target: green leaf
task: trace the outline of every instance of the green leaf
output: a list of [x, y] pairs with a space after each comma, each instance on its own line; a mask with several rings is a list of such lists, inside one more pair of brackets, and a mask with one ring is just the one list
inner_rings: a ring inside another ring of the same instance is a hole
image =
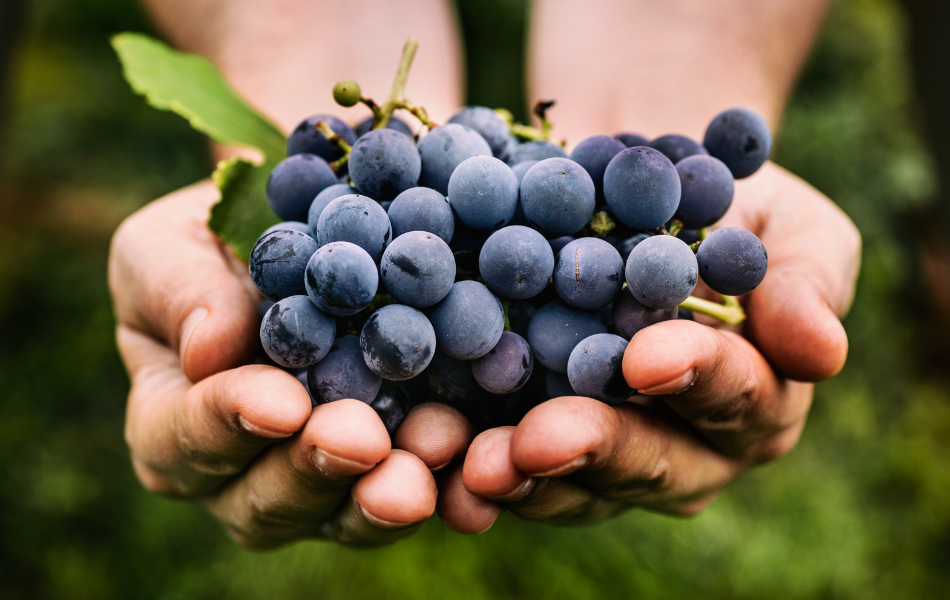
[[266, 204], [265, 188], [267, 179], [274, 166], [286, 156], [286, 138], [277, 127], [248, 104], [228, 83], [212, 62], [203, 56], [177, 51], [150, 37], [135, 33], [123, 33], [112, 37], [112, 44], [123, 66], [124, 76], [134, 91], [142, 95], [155, 108], [172, 111], [187, 119], [192, 127], [222, 144], [256, 149], [264, 155], [263, 164], [258, 166], [245, 159], [237, 158], [220, 162], [213, 176], [222, 197], [212, 209], [208, 224], [209, 228], [231, 247], [238, 258], [246, 261], [255, 242], [262, 231], [279, 221]]
[[212, 177], [221, 192], [222, 199], [212, 207], [211, 213], [208, 223], [210, 229], [218, 235], [221, 240], [232, 248], [236, 257], [246, 262], [257, 239], [265, 229], [279, 222], [264, 199], [266, 184], [272, 165], [256, 166], [245, 158], [235, 157], [219, 163]]

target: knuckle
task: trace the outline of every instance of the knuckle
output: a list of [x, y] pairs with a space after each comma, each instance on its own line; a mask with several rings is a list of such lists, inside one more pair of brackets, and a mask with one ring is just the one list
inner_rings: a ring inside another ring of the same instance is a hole
[[802, 427], [794, 427], [786, 430], [762, 442], [754, 452], [753, 457], [755, 464], [759, 464], [769, 462], [779, 458], [791, 451], [797, 444], [801, 435]]

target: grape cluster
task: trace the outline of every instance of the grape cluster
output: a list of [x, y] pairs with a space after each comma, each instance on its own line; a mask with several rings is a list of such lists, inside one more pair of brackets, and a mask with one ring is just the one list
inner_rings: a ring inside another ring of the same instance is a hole
[[[682, 135], [668, 135], [650, 141], [636, 134], [596, 135], [580, 142], [568, 157], [562, 147], [544, 139], [519, 141], [498, 112], [469, 106], [419, 139], [405, 122], [392, 116], [384, 128], [374, 128], [371, 119], [353, 129], [332, 115], [317, 115], [304, 120], [288, 139], [288, 157], [274, 168], [266, 187], [268, 205], [284, 222], [263, 232], [248, 260], [251, 279], [266, 299], [260, 332], [262, 347], [271, 361], [294, 372], [309, 389], [314, 406], [348, 397], [372, 404], [392, 434], [413, 405], [426, 401], [444, 402], [461, 410], [479, 429], [515, 423], [537, 403], [560, 395], [579, 394], [616, 406], [632, 395], [620, 368], [627, 343], [639, 330], [662, 321], [694, 316], [678, 306], [690, 297], [700, 277], [714, 292], [734, 297], [751, 291], [763, 280], [768, 262], [764, 246], [752, 232], [730, 226], [706, 233], [731, 207], [735, 179], [750, 176], [769, 158], [772, 136], [764, 120], [748, 108], [729, 109], [713, 119], [701, 144]], [[342, 81], [333, 95], [345, 107], [362, 101], [356, 82]]]

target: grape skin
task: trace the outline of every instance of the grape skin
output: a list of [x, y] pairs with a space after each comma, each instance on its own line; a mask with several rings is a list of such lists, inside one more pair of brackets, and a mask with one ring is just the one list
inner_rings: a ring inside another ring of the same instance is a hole
[[372, 130], [358, 139], [351, 149], [348, 164], [348, 172], [352, 181], [361, 192], [379, 201], [392, 200], [400, 193], [417, 185], [421, 171], [421, 158], [415, 144], [403, 134], [389, 129]]
[[677, 307], [655, 309], [646, 306], [637, 301], [629, 289], [622, 289], [617, 295], [613, 303], [611, 314], [616, 333], [625, 339], [629, 340], [641, 330], [656, 323], [676, 319], [678, 314]]
[[283, 299], [277, 302], [268, 310], [261, 324], [260, 335], [262, 346], [269, 357], [279, 365], [288, 368], [304, 368], [322, 359], [328, 352], [334, 340], [336, 331], [336, 323], [334, 319], [318, 310], [306, 295], [295, 295]]
[[651, 308], [666, 308], [675, 307], [687, 299], [694, 289], [698, 278], [697, 260], [691, 249], [683, 241], [668, 235], [658, 235], [645, 240], [635, 247], [628, 258], [625, 269], [626, 281], [636, 300]]
[[498, 343], [504, 328], [504, 314], [501, 303], [483, 284], [473, 281], [459, 281], [454, 284], [446, 297], [430, 312], [430, 320], [438, 342], [439, 349], [452, 358], [463, 360], [471, 360], [485, 355]]
[[663, 153], [675, 165], [685, 158], [696, 155], [708, 155], [708, 151], [700, 144], [688, 137], [676, 134], [668, 134], [655, 139], [646, 145]]
[[375, 397], [370, 405], [381, 419], [391, 438], [395, 437], [396, 433], [406, 417], [410, 409], [410, 404], [407, 391], [399, 384], [391, 382], [386, 382]]
[[494, 394], [508, 394], [522, 388], [527, 382], [533, 372], [534, 360], [529, 344], [521, 336], [510, 331], [505, 331], [496, 345], [489, 353], [477, 359], [473, 360], [471, 366], [473, 375], [481, 387]]
[[312, 154], [296, 154], [281, 161], [272, 171], [266, 184], [266, 199], [272, 211], [281, 219], [287, 221], [304, 221], [313, 200], [322, 190], [338, 183], [337, 176], [324, 159]]
[[555, 261], [550, 245], [540, 233], [527, 227], [519, 226], [508, 226], [492, 234], [482, 247], [479, 256], [479, 271], [489, 289], [500, 296], [513, 300], [522, 300], [535, 296], [544, 289], [553, 273]]
[[312, 397], [317, 404], [322, 404], [348, 398], [359, 400], [368, 404], [374, 400], [380, 390], [383, 380], [365, 365], [360, 346], [360, 337], [353, 335], [346, 335], [335, 340], [326, 356], [321, 360], [307, 369], [307, 385]]
[[304, 275], [308, 260], [318, 248], [318, 244], [309, 236], [300, 232], [283, 229], [279, 229], [261, 237], [255, 245], [250, 254], [248, 267], [250, 276], [255, 286], [265, 298], [275, 301], [291, 296], [306, 294]]
[[701, 244], [696, 256], [703, 281], [713, 290], [724, 295], [737, 296], [750, 292], [758, 286], [764, 278], [767, 270], [768, 260], [766, 249], [758, 237], [749, 231], [738, 227], [725, 227], [712, 232]]
[[435, 128], [419, 141], [418, 148], [422, 163], [419, 185], [432, 188], [442, 194], [447, 196], [450, 177], [461, 162], [475, 156], [492, 156], [491, 147], [476, 131], [459, 124], [451, 123]]
[[432, 306], [444, 298], [452, 288], [456, 273], [455, 259], [449, 246], [438, 236], [424, 231], [412, 231], [397, 237], [385, 250], [380, 265], [380, 274], [389, 293], [399, 302], [417, 308]]
[[351, 146], [355, 143], [357, 136], [348, 125], [336, 117], [329, 115], [314, 115], [301, 122], [289, 136], [287, 144], [287, 155], [291, 156], [304, 153], [315, 154], [330, 163], [343, 157], [343, 152], [334, 145], [330, 143], [322, 133], [315, 128], [315, 124], [319, 121], [323, 121], [344, 141]]
[[595, 191], [592, 179], [584, 168], [567, 158], [550, 158], [541, 161], [528, 170], [521, 183], [521, 204], [526, 218], [535, 228], [551, 236], [571, 235], [583, 228], [591, 219], [595, 205]]
[[520, 144], [510, 152], [509, 156], [507, 161], [509, 165], [516, 165], [519, 163], [530, 160], [536, 160], [541, 161], [551, 158], [567, 158], [567, 155], [563, 148], [550, 142], [539, 140], [537, 141], [531, 141]]
[[424, 315], [416, 309], [402, 305], [394, 304], [383, 307], [372, 314], [362, 329], [360, 337], [360, 345], [364, 362], [375, 373], [386, 380], [401, 381], [414, 377], [423, 371], [432, 359], [436, 344], [436, 338], [431, 325]]
[[545, 377], [546, 392], [549, 399], [568, 396], [577, 396], [571, 385], [567, 374], [558, 372], [552, 370], [548, 370]]
[[712, 156], [698, 155], [686, 158], [676, 164], [676, 169], [679, 175], [682, 189], [680, 203], [674, 217], [680, 220], [686, 229], [700, 229], [711, 225], [716, 222], [726, 213], [732, 202], [734, 194], [734, 181], [731, 171], [724, 163]]
[[584, 310], [596, 310], [610, 303], [623, 284], [624, 274], [624, 262], [614, 247], [602, 239], [588, 237], [578, 239], [566, 245], [558, 255], [553, 277], [555, 290], [562, 300], [570, 306]]
[[673, 216], [679, 204], [681, 189], [679, 176], [672, 162], [659, 151], [645, 147], [633, 147], [618, 153], [607, 166], [604, 177], [604, 191], [607, 203], [613, 214], [623, 223], [635, 229], [653, 229], [661, 226]]
[[440, 350], [436, 350], [432, 360], [423, 374], [430, 392], [439, 402], [453, 407], [464, 413], [470, 413], [486, 393], [476, 380], [473, 374], [470, 361], [465, 361], [452, 358]]
[[556, 301], [547, 304], [537, 311], [529, 326], [527, 339], [537, 360], [549, 369], [563, 373], [567, 370], [568, 359], [575, 345], [585, 338], [598, 333], [606, 333], [607, 329], [600, 321], [597, 313], [578, 310]]
[[323, 211], [318, 221], [318, 235], [317, 242], [322, 246], [332, 242], [343, 241], [354, 243], [362, 248], [378, 263], [392, 236], [392, 228], [386, 213], [379, 204], [365, 196], [352, 194], [339, 197], [331, 201]]
[[379, 279], [376, 265], [367, 252], [357, 245], [347, 242], [333, 242], [320, 247], [311, 257], [306, 268], [305, 285], [307, 294], [320, 310], [334, 316], [351, 316], [365, 309], [372, 301], [377, 291]]
[[607, 135], [595, 135], [582, 140], [575, 148], [570, 155], [570, 159], [581, 165], [590, 175], [595, 187], [595, 191], [598, 198], [603, 198], [603, 184], [604, 172], [611, 159], [626, 148], [622, 142]]
[[616, 248], [626, 264], [626, 259], [632, 251], [638, 244], [652, 236], [647, 233], [638, 233], [623, 240], [617, 244]]
[[614, 136], [614, 138], [622, 142], [627, 148], [639, 146], [649, 146], [649, 140], [641, 135], [632, 133], [619, 133]]
[[345, 195], [351, 195], [356, 193], [356, 189], [347, 184], [338, 183], [330, 186], [321, 191], [313, 200], [308, 211], [307, 221], [309, 229], [309, 235], [315, 239], [318, 237], [318, 226], [319, 218], [325, 208], [332, 200]]
[[[394, 116], [391, 116], [385, 128], [386, 129], [393, 130], [404, 134], [413, 139], [414, 135], [410, 127], [402, 120]], [[373, 117], [369, 117], [357, 125], [353, 130], [357, 138], [360, 138], [371, 130], [373, 123]]]
[[310, 236], [310, 231], [309, 226], [305, 223], [297, 221], [284, 221], [270, 227], [263, 232], [260, 237], [278, 230], [287, 230], [296, 231]]
[[567, 245], [576, 239], [572, 236], [561, 236], [556, 238], [548, 240], [550, 245], [554, 256], [556, 260], [561, 250]]
[[477, 156], [466, 159], [459, 164], [450, 177], [448, 187], [449, 202], [459, 220], [472, 229], [493, 230], [505, 225], [513, 218], [518, 205], [519, 188], [517, 179], [510, 167], [498, 159], [490, 156]]
[[767, 122], [756, 112], [746, 108], [731, 108], [716, 116], [707, 128], [704, 139], [704, 145], [711, 155], [722, 161], [731, 171], [735, 179], [745, 178], [756, 172], [769, 158], [772, 146], [772, 134]]
[[480, 134], [488, 144], [494, 157], [500, 157], [506, 150], [510, 134], [508, 126], [492, 109], [480, 106], [469, 106], [459, 111], [449, 119], [448, 123], [460, 124], [468, 127]]
[[434, 190], [424, 187], [414, 187], [403, 192], [393, 200], [387, 211], [393, 230], [393, 235], [397, 237], [412, 231], [426, 231], [437, 235], [447, 243], [451, 243], [455, 230], [455, 218], [450, 205], [446, 197]]
[[606, 333], [590, 336], [579, 343], [573, 350], [569, 358], [567, 372], [569, 381], [576, 394], [596, 399], [613, 406], [623, 404], [631, 391], [627, 384], [622, 371], [623, 356], [628, 343], [624, 338]]

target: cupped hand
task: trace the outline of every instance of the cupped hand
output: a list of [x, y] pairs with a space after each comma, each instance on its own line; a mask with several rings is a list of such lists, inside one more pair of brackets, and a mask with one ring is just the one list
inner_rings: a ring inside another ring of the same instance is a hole
[[467, 533], [488, 529], [503, 507], [527, 519], [564, 524], [597, 521], [635, 506], [675, 515], [693, 515], [703, 509], [722, 488], [748, 468], [783, 455], [795, 445], [803, 430], [815, 382], [834, 376], [845, 365], [848, 341], [839, 319], [850, 306], [859, 265], [860, 237], [852, 223], [835, 205], [803, 181], [770, 163], [757, 174], [737, 183], [734, 205], [718, 226], [741, 226], [760, 236], [769, 254], [769, 270], [760, 287], [741, 299], [749, 318], [740, 331], [688, 321], [665, 321], [642, 330], [629, 342], [622, 369], [628, 384], [640, 394], [616, 409], [586, 397], [561, 397], [534, 407], [518, 426], [485, 431], [474, 439], [463, 464], [447, 477], [439, 501], [439, 513], [451, 527]]
[[437, 491], [432, 471], [446, 466], [469, 442], [473, 432], [462, 416], [447, 407], [423, 405], [411, 412], [393, 450], [385, 428], [372, 407], [354, 400], [342, 400], [312, 409], [308, 393], [291, 374], [270, 366], [251, 364], [257, 345], [259, 296], [248, 278], [246, 266], [233, 258], [204, 225], [217, 194], [212, 184], [204, 182], [155, 201], [126, 220], [114, 236], [109, 260], [109, 278], [118, 321], [118, 345], [132, 382], [126, 414], [126, 436], [136, 474], [148, 489], [166, 496], [194, 501], [208, 508], [238, 542], [250, 547], [269, 548], [303, 537], [320, 537], [351, 545], [380, 545], [411, 535], [435, 510]]

